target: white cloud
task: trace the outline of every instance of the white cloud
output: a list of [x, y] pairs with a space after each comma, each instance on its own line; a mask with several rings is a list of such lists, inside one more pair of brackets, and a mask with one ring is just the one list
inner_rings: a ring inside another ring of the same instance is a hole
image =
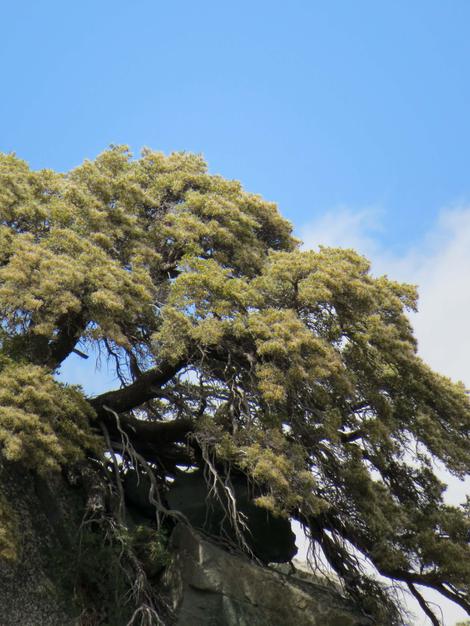
[[417, 265], [413, 273], [420, 288], [420, 302], [419, 313], [415, 316], [414, 324], [419, 342], [420, 353], [434, 368], [453, 378], [462, 380], [470, 388], [470, 326], [469, 322], [470, 300], [470, 209], [462, 209], [443, 213], [436, 229], [430, 238], [430, 244]]
[[373, 255], [378, 249], [376, 237], [377, 232], [382, 230], [380, 219], [380, 210], [373, 208], [367, 208], [355, 211], [345, 207], [341, 207], [321, 215], [318, 219], [305, 225], [300, 231], [300, 237], [307, 248], [315, 247], [320, 244], [326, 246], [352, 248], [366, 255]]

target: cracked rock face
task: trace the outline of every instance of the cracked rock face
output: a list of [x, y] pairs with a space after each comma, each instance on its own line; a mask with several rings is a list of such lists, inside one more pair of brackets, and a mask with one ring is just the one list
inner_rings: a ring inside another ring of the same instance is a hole
[[299, 580], [271, 569], [258, 566], [240, 556], [236, 556], [201, 538], [189, 529], [180, 525], [173, 532], [171, 541], [172, 561], [164, 576], [164, 584], [176, 615], [175, 626], [372, 626], [372, 621], [358, 613], [336, 590], [317, 583], [312, 575], [311, 582], [305, 579]]

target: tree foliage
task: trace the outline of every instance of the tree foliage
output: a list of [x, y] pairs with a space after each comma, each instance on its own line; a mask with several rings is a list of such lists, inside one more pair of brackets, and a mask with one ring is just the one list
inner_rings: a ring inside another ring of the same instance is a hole
[[[203, 467], [227, 487], [229, 470], [249, 477], [257, 505], [301, 522], [316, 549], [344, 582], [346, 590], [375, 612], [388, 611], [390, 623], [401, 623], [384, 588], [361, 567], [361, 558], [387, 578], [407, 584], [427, 614], [436, 621], [418, 588], [433, 588], [470, 612], [470, 506], [451, 507], [442, 500], [445, 486], [435, 474], [435, 461], [460, 478], [470, 470], [470, 408], [464, 389], [432, 371], [418, 356], [407, 312], [416, 308], [416, 288], [371, 275], [369, 262], [351, 250], [324, 248], [304, 252], [273, 204], [244, 191], [239, 183], [209, 174], [201, 157], [184, 153], [165, 155], [145, 149], [137, 160], [125, 148], [115, 147], [65, 174], [48, 170], [34, 171], [13, 155], [0, 156], [0, 447], [4, 458], [21, 461], [41, 472], [73, 463], [80, 456], [100, 459], [118, 452], [128, 467], [140, 460], [153, 472], [160, 490], [178, 466]], [[77, 388], [62, 385], [52, 376], [74, 350], [105, 355], [113, 365], [121, 387], [89, 399]]]

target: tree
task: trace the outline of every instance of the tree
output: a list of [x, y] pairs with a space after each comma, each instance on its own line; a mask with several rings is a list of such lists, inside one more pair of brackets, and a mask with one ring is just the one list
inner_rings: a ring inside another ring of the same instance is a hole
[[[152, 501], [164, 517], [165, 508], [155, 494], [164, 494], [166, 480], [182, 466], [205, 468], [217, 488], [230, 492], [230, 472], [247, 477], [258, 506], [302, 523], [316, 553], [321, 554], [344, 583], [346, 590], [385, 623], [401, 623], [400, 612], [386, 587], [369, 575], [363, 561], [389, 580], [406, 584], [434, 625], [439, 623], [419, 590], [432, 588], [470, 612], [470, 504], [454, 507], [443, 503], [444, 485], [433, 471], [436, 459], [454, 475], [464, 477], [470, 468], [470, 408], [464, 389], [432, 371], [419, 357], [406, 311], [416, 309], [416, 288], [371, 275], [368, 261], [351, 250], [325, 248], [304, 252], [273, 204], [244, 191], [239, 183], [208, 174], [202, 157], [180, 152], [166, 156], [146, 149], [134, 160], [126, 148], [114, 147], [64, 175], [50, 170], [33, 171], [14, 155], [0, 157], [0, 441], [2, 457], [45, 474], [90, 458], [97, 473], [114, 472], [114, 492], [123, 498], [122, 473], [137, 467], [151, 478]], [[84, 355], [96, 352], [112, 362], [120, 387], [89, 399], [79, 388], [60, 384], [53, 375], [72, 352]], [[243, 546], [243, 521], [232, 508], [232, 520]]]

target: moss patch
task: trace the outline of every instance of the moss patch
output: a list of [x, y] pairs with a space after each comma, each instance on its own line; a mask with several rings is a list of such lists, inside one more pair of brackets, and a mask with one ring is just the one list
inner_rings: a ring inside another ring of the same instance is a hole
[[16, 513], [9, 504], [6, 498], [0, 493], [0, 559], [12, 562], [16, 562], [19, 556], [19, 552], [20, 538], [17, 531], [18, 526]]

